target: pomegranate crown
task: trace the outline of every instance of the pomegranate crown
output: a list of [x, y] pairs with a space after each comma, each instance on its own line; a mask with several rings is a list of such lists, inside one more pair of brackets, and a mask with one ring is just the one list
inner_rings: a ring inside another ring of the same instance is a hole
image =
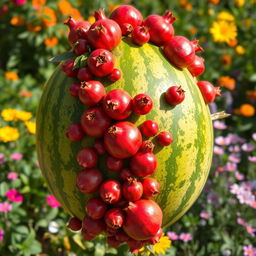
[[173, 14], [173, 13], [168, 10], [167, 10], [164, 15], [163, 17], [166, 19], [164, 20], [167, 20], [171, 25], [176, 19]]
[[94, 16], [96, 20], [97, 22], [97, 20], [106, 19], [106, 17], [105, 12], [103, 8], [99, 9], [99, 10], [94, 12]]

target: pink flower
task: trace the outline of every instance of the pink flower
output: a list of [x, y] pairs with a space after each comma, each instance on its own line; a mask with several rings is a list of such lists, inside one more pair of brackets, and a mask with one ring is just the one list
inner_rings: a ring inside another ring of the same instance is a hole
[[241, 193], [239, 192], [243, 189], [237, 184], [232, 184], [230, 187], [230, 191], [232, 194], [236, 194]]
[[10, 189], [10, 190], [6, 192], [6, 195], [8, 199], [9, 200], [13, 202], [22, 202], [23, 200], [23, 195], [18, 192], [18, 191], [14, 189]]
[[14, 172], [10, 172], [7, 174], [7, 178], [10, 180], [16, 180], [18, 177], [19, 176], [18, 173]]
[[59, 207], [60, 207], [60, 205], [56, 198], [52, 195], [50, 195], [46, 197], [46, 200], [50, 207], [54, 208]]
[[40, 167], [40, 165], [38, 161], [35, 163], [36, 167]]
[[249, 246], [243, 246], [244, 256], [256, 256], [256, 248], [253, 248], [252, 245], [247, 245]]
[[174, 232], [167, 232], [167, 237], [168, 235], [169, 239], [173, 241], [178, 240], [179, 236]]
[[200, 217], [204, 219], [208, 219], [213, 215], [211, 213], [206, 211], [203, 211], [200, 213]]
[[191, 240], [192, 240], [192, 238], [191, 234], [187, 233], [181, 233], [179, 237], [179, 239], [185, 242], [187, 242]]
[[227, 127], [224, 122], [222, 122], [218, 120], [214, 121], [213, 125], [215, 129], [222, 130], [226, 129]]
[[2, 242], [4, 237], [4, 230], [2, 229], [0, 229], [0, 242]]
[[239, 142], [240, 140], [239, 136], [235, 134], [229, 133], [227, 136], [227, 138], [229, 138], [231, 144], [235, 144]]
[[244, 189], [240, 191], [237, 195], [237, 197], [240, 203], [243, 204], [251, 205], [255, 200], [255, 198], [253, 194], [252, 195], [251, 191], [245, 190]]
[[10, 155], [10, 158], [13, 160], [21, 160], [23, 157], [24, 156], [20, 153], [14, 153]]
[[256, 156], [248, 156], [248, 160], [251, 162], [256, 163]]
[[246, 152], [252, 152], [255, 148], [253, 144], [250, 143], [246, 143], [242, 145], [241, 149]]
[[240, 225], [245, 226], [247, 224], [245, 220], [241, 218], [237, 218], [237, 223]]
[[239, 180], [244, 180], [244, 175], [241, 173], [237, 171], [236, 170], [235, 175], [236, 179]]
[[239, 146], [237, 145], [233, 145], [235, 146], [230, 146], [228, 149], [229, 151], [233, 153], [237, 153], [241, 151]]
[[228, 157], [229, 161], [230, 161], [234, 163], [239, 163], [241, 161], [239, 156], [240, 155], [236, 154], [232, 153], [234, 154], [229, 155], [229, 159]]
[[217, 145], [224, 146], [228, 145], [230, 143], [229, 140], [230, 142], [229, 138], [228, 141], [225, 137], [221, 136], [219, 136], [215, 138], [215, 142]]
[[251, 227], [253, 226], [247, 225], [246, 224], [246, 229], [247, 233], [251, 235], [253, 237], [255, 237], [255, 234], [254, 233], [256, 232], [256, 228]]
[[11, 0], [11, 2], [15, 5], [20, 6], [25, 4], [26, 2], [26, 0]]
[[2, 153], [0, 153], [0, 164], [4, 163], [5, 161], [6, 163], [6, 159], [4, 154]]
[[255, 209], [256, 209], [256, 201], [252, 202], [250, 206]]
[[0, 203], [0, 212], [4, 212], [4, 213], [8, 212], [12, 210], [12, 205], [11, 205], [7, 202], [2, 202], [4, 203]]
[[256, 141], [256, 133], [253, 133], [252, 136], [253, 140]]
[[226, 167], [225, 165], [226, 171], [231, 172], [238, 170], [237, 169], [237, 164], [236, 163], [228, 162], [227, 161]]
[[219, 155], [223, 155], [224, 153], [224, 152], [223, 148], [222, 148], [218, 146], [214, 146], [214, 154]]

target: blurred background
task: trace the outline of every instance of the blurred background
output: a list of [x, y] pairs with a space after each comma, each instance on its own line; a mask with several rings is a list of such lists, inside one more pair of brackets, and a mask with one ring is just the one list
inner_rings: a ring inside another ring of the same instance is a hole
[[55, 65], [48, 62], [50, 58], [70, 48], [66, 38], [68, 29], [62, 24], [70, 15], [76, 19], [85, 19], [94, 23], [93, 11], [103, 7], [109, 13], [120, 4], [133, 4], [146, 16], [153, 13], [162, 14], [168, 9], [172, 11], [177, 19], [174, 25], [176, 35], [184, 35], [190, 39], [198, 39], [205, 51], [202, 55], [205, 59], [206, 71], [199, 79], [209, 81], [222, 88], [222, 95], [210, 107], [212, 112], [224, 110], [232, 115], [229, 119], [214, 121], [215, 134], [214, 158], [209, 178], [203, 193], [188, 213], [177, 223], [165, 230], [165, 235], [154, 249], [156, 255], [215, 256], [223, 255], [228, 256], [256, 256], [256, 123], [255, 118], [256, 96], [256, 0], [142, 0], [138, 1], [92, 0], [1, 0], [0, 7], [0, 178], [0, 255], [96, 255], [126, 255], [126, 253], [107, 246], [102, 236], [91, 242], [83, 242], [79, 235], [66, 229], [66, 223], [69, 217], [64, 213], [56, 199], [50, 193], [40, 172], [35, 150], [35, 122], [37, 108], [44, 83], [54, 70]]

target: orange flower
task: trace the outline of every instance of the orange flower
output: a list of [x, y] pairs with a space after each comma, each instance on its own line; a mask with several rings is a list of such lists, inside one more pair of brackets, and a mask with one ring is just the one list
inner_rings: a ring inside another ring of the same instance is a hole
[[28, 98], [32, 96], [32, 93], [28, 91], [21, 91], [20, 94], [24, 97]]
[[15, 72], [6, 72], [5, 74], [5, 78], [9, 80], [15, 81], [19, 79], [18, 74]]
[[256, 102], [256, 90], [248, 90], [250, 91], [246, 91], [246, 95], [248, 100], [255, 102]]
[[75, 20], [81, 20], [79, 21], [83, 20], [83, 18], [80, 12], [77, 8], [72, 8], [71, 15]]
[[230, 90], [234, 90], [235, 88], [235, 80], [232, 78], [228, 76], [223, 76], [219, 78], [218, 82], [217, 82], [219, 86], [224, 87]]
[[220, 0], [209, 0], [209, 2], [216, 5], [219, 4]]
[[28, 23], [27, 27], [28, 31], [35, 33], [41, 30], [43, 28], [41, 26], [37, 25], [36, 26], [33, 22], [29, 22], [31, 23]]
[[191, 35], [195, 35], [197, 33], [197, 29], [194, 27], [190, 28], [188, 31]]
[[32, 6], [35, 7], [40, 7], [44, 5], [45, 5], [46, 1], [47, 0], [32, 0]]
[[57, 45], [58, 43], [58, 38], [53, 36], [54, 37], [49, 37], [45, 38], [44, 43], [47, 47], [53, 47]]
[[120, 6], [121, 5], [109, 4], [108, 7], [108, 12], [110, 13], [114, 11], [114, 10]]
[[13, 19], [10, 20], [10, 24], [14, 26], [21, 26], [25, 25], [26, 22], [24, 18], [19, 16], [15, 16], [11, 18]]
[[250, 104], [242, 104], [240, 107], [240, 114], [246, 117], [250, 117], [254, 115], [255, 113], [255, 108]]
[[58, 2], [58, 7], [60, 11], [63, 15], [71, 15], [73, 7], [71, 5], [67, 0], [62, 0]]
[[41, 17], [43, 26], [47, 28], [48, 27], [50, 27], [56, 24], [57, 19], [55, 11], [53, 9], [46, 6], [42, 8], [40, 14], [39, 14]]
[[221, 59], [221, 63], [225, 66], [230, 66], [232, 61], [231, 56], [227, 55], [223, 55], [222, 57], [221, 55], [220, 61]]
[[238, 41], [235, 39], [231, 40], [228, 42], [228, 44], [229, 46], [233, 48], [234, 47], [237, 45]]

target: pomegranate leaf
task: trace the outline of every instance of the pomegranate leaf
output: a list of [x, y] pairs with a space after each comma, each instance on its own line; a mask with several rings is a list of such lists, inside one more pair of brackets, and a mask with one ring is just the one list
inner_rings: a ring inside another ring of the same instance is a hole
[[75, 57], [74, 53], [72, 52], [66, 52], [62, 53], [49, 59], [49, 62], [56, 63], [57, 61], [57, 63], [61, 61], [67, 60]]
[[76, 69], [83, 67], [85, 67], [87, 64], [88, 55], [84, 54], [82, 55], [81, 55], [75, 58], [74, 64], [73, 66], [73, 70]]

